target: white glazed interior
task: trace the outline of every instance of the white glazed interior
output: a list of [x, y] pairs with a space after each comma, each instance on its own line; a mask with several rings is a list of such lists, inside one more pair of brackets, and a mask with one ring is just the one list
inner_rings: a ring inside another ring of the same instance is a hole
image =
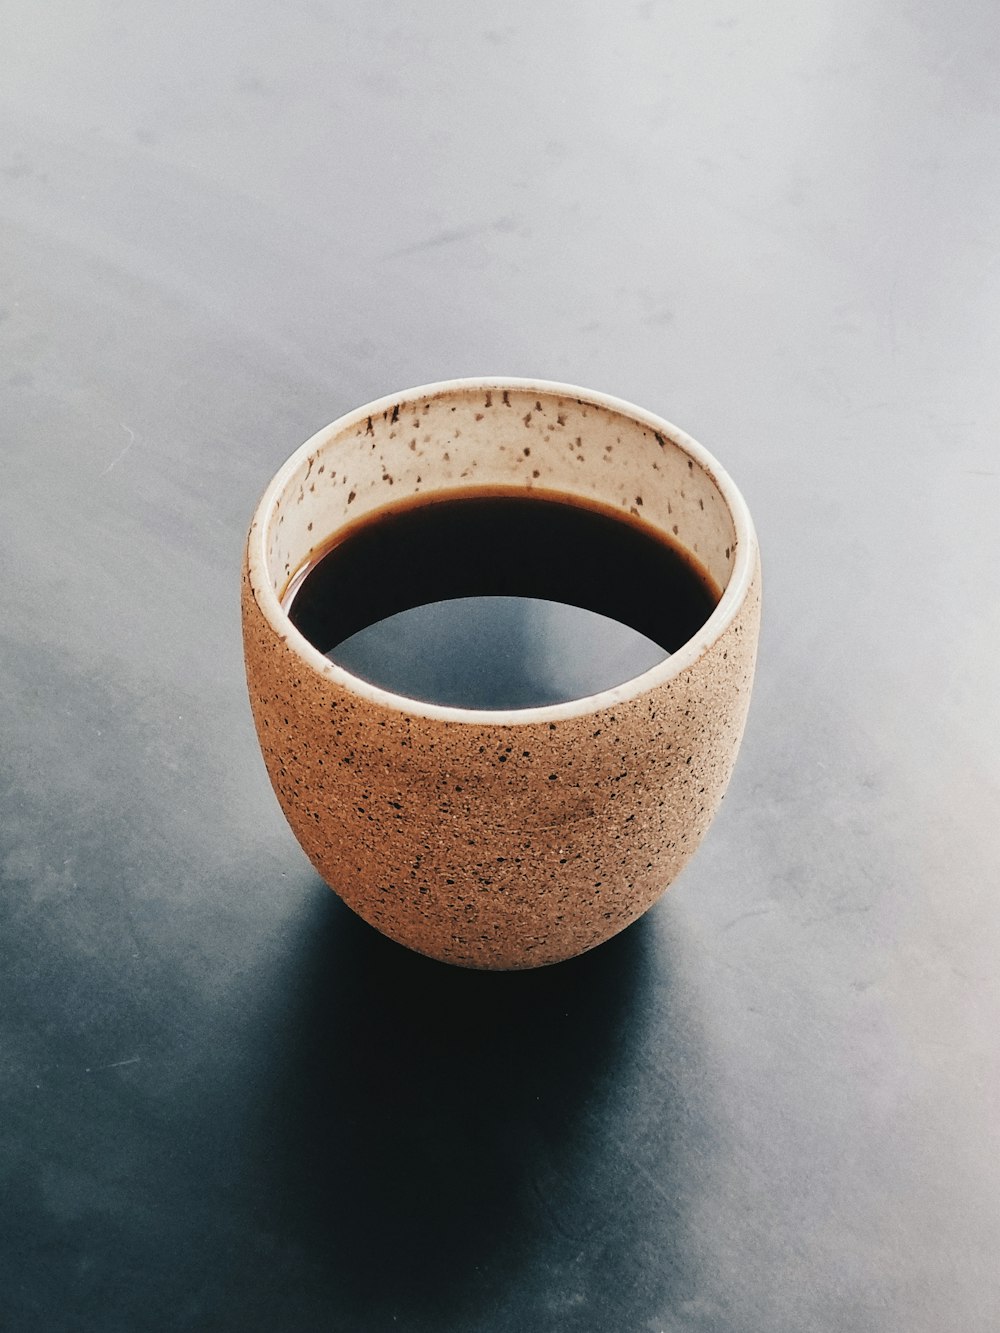
[[[307, 441], [280, 469], [261, 498], [250, 532], [247, 558], [254, 595], [266, 618], [314, 670], [338, 680], [362, 696], [427, 716], [481, 721], [570, 716], [623, 699], [679, 673], [724, 630], [743, 601], [756, 564], [756, 538], [746, 505], [730, 478], [708, 452], [671, 424], [630, 404], [577, 387], [543, 381], [476, 379], [431, 384], [389, 396], [340, 418]], [[567, 703], [512, 713], [496, 710], [468, 710], [414, 701], [381, 689], [332, 664], [294, 629], [279, 602], [292, 575], [343, 526], [410, 497], [493, 487], [521, 488], [572, 495], [636, 515], [692, 552], [723, 591], [718, 607], [696, 636], [661, 664], [611, 690]]]

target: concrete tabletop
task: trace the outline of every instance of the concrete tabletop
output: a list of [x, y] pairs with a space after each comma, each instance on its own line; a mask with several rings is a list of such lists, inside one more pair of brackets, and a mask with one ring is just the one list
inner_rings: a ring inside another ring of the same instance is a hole
[[[993, 1], [853, 3], [456, 4], [5, 2], [0, 22], [0, 1327], [49, 1333], [178, 1330], [793, 1333], [815, 1330], [993, 1333], [1000, 1325], [1000, 230], [1000, 24]], [[498, 976], [449, 969], [406, 952], [358, 922], [318, 880], [283, 822], [260, 760], [245, 694], [237, 608], [240, 547], [257, 496], [282, 459], [320, 426], [372, 397], [437, 379], [486, 373], [576, 382], [639, 403], [691, 432], [725, 463], [751, 504], [766, 561], [765, 625], [750, 724], [724, 810], [681, 880], [640, 923], [597, 951], [554, 969]]]

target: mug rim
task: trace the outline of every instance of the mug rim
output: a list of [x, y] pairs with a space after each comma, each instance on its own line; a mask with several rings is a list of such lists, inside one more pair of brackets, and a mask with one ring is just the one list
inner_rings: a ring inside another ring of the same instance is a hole
[[[728, 472], [702, 444], [667, 420], [622, 398], [562, 382], [522, 377], [456, 377], [390, 393], [347, 412], [312, 435], [287, 458], [268, 483], [254, 511], [245, 547], [251, 594], [269, 626], [313, 672], [381, 708], [435, 720], [493, 726], [555, 722], [589, 715], [624, 703], [680, 676], [720, 638], [741, 609], [753, 580], [757, 559], [757, 536], [747, 504]], [[723, 497], [735, 527], [735, 547], [733, 569], [717, 605], [698, 631], [673, 653], [649, 669], [611, 688], [559, 703], [526, 708], [474, 709], [416, 699], [372, 683], [331, 661], [302, 635], [281, 605], [267, 571], [265, 539], [276, 504], [296, 470], [310, 456], [336, 436], [407, 400], [504, 389], [567, 397], [626, 416], [669, 439], [704, 471]]]

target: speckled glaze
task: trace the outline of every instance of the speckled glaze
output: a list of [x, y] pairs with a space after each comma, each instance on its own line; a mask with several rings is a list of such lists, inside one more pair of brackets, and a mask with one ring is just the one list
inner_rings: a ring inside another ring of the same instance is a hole
[[[760, 564], [752, 521], [735, 485], [706, 451], [670, 424], [632, 405], [573, 386], [522, 380], [457, 380], [406, 391], [350, 413], [314, 436], [285, 463], [265, 491], [250, 527], [243, 573], [242, 609], [247, 677], [254, 719], [268, 773], [291, 828], [319, 873], [353, 910], [385, 934], [426, 955], [473, 968], [518, 969], [556, 962], [590, 949], [629, 925], [671, 884], [706, 832], [726, 790], [742, 735], [752, 686], [760, 615]], [[565, 704], [514, 711], [474, 711], [417, 702], [372, 686], [329, 662], [298, 633], [279, 606], [290, 576], [342, 525], [408, 496], [498, 486], [555, 491], [608, 503], [642, 517], [694, 552], [724, 590], [720, 604], [698, 635], [662, 664], [612, 690]]]

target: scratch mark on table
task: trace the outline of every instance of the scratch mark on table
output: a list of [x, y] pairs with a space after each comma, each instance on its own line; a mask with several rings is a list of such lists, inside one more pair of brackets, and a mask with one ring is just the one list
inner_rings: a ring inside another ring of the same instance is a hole
[[125, 445], [115, 457], [102, 472], [100, 476], [107, 476], [128, 453], [135, 442], [136, 436], [134, 431], [123, 422], [119, 424], [129, 437]]

